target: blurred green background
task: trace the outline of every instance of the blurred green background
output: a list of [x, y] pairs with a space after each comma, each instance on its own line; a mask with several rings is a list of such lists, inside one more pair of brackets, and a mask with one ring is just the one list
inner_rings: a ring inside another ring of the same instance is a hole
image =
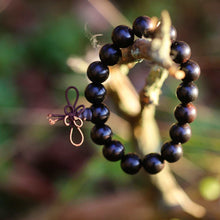
[[[64, 92], [67, 86], [76, 84], [82, 96], [88, 81], [85, 74], [80, 74], [71, 70], [66, 61], [73, 56], [83, 57], [87, 61], [95, 61], [99, 49], [93, 49], [90, 40], [90, 34], [104, 34], [97, 39], [103, 44], [110, 41], [112, 27], [109, 20], [98, 11], [94, 4], [99, 1], [73, 0], [46, 0], [42, 1], [26, 0], [0, 0], [0, 7], [0, 219], [175, 219], [194, 219], [180, 210], [168, 209], [162, 204], [160, 195], [157, 190], [150, 182], [149, 177], [142, 172], [134, 177], [126, 175], [121, 171], [119, 163], [110, 163], [103, 158], [100, 147], [92, 144], [89, 136], [90, 124], [83, 126], [86, 140], [82, 147], [76, 149], [71, 146], [68, 139], [68, 128], [62, 127], [62, 122], [59, 126], [49, 127], [46, 117], [52, 110], [59, 111], [65, 103]], [[197, 84], [200, 91], [199, 99], [195, 103], [198, 110], [198, 117], [192, 125], [192, 139], [184, 145], [184, 158], [179, 163], [172, 165], [172, 169], [180, 185], [193, 200], [203, 205], [208, 210], [207, 219], [220, 219], [218, 207], [220, 206], [220, 151], [219, 96], [220, 50], [219, 45], [220, 37], [220, 0], [207, 1], [203, 0], [188, 1], [162, 0], [125, 0], [111, 2], [131, 23], [138, 15], [160, 16], [161, 11], [165, 9], [169, 11], [173, 24], [177, 28], [178, 39], [186, 41], [192, 48], [192, 59], [196, 60], [201, 66], [201, 76]], [[172, 111], [178, 102], [174, 92], [179, 82], [171, 77], [163, 85], [163, 93], [161, 97], [156, 116], [163, 141], [168, 139], [168, 127], [174, 120]], [[131, 79], [139, 92], [144, 81], [134, 77], [131, 73]], [[118, 133], [118, 138], [131, 150], [130, 138], [121, 137]], [[145, 69], [144, 63], [139, 65], [138, 71], [144, 73]], [[111, 8], [104, 8], [111, 16]]]

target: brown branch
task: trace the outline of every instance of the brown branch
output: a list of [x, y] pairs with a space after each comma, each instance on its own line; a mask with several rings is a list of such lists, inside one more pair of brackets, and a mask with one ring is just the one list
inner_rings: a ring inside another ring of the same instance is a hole
[[172, 173], [171, 172], [170, 168], [167, 163], [165, 168], [162, 172], [157, 175], [153, 176], [151, 176], [151, 178], [153, 182], [160, 190], [162, 194], [163, 198], [166, 202], [167, 205], [175, 207], [177, 205], [178, 205], [187, 213], [197, 218], [203, 218], [206, 213], [206, 209], [200, 205], [197, 204], [190, 199], [184, 191], [179, 185], [176, 181]]
[[138, 144], [138, 147], [140, 151], [143, 155], [145, 155], [149, 153], [158, 151], [158, 149], [160, 146], [160, 136], [158, 127], [154, 116], [155, 114], [155, 105], [148, 105], [147, 107], [146, 105], [142, 111], [141, 116], [139, 122], [135, 128], [134, 129], [134, 135]]
[[[170, 61], [170, 56], [169, 51], [170, 53], [170, 47], [167, 49], [163, 49], [162, 51], [158, 50], [158, 49], [162, 43], [162, 41], [158, 38], [152, 39], [154, 40], [148, 39], [141, 39], [143, 38], [135, 40], [133, 45], [127, 48], [121, 49], [122, 53], [122, 57], [120, 61], [119, 60], [119, 64], [126, 64], [134, 62], [136, 62], [139, 60], [144, 59], [155, 62], [157, 64], [165, 68], [169, 71], [169, 74], [177, 79], [181, 79], [184, 78], [185, 74], [183, 71], [179, 70], [179, 65], [178, 65], [171, 60]], [[161, 52], [164, 50], [167, 50], [166, 53]]]
[[[167, 46], [163, 46], [163, 43], [164, 44], [162, 40], [158, 38], [156, 38], [152, 40], [150, 39], [139, 39], [135, 40], [133, 45], [127, 48], [121, 49], [122, 53], [122, 57], [120, 61], [119, 60], [119, 64], [127, 64], [129, 63], [136, 62], [139, 60], [144, 59], [155, 62], [157, 64], [165, 68], [169, 71], [169, 74], [177, 79], [181, 79], [184, 78], [185, 74], [183, 71], [179, 70], [179, 66], [170, 59], [170, 47], [166, 50]], [[160, 46], [164, 47], [164, 49], [163, 50], [157, 49], [161, 47]], [[165, 49], [166, 53], [163, 52]], [[167, 41], [170, 42], [170, 40]]]
[[[153, 39], [139, 39], [135, 40], [134, 44], [128, 48], [122, 49], [122, 57], [120, 63], [123, 64], [134, 62], [138, 61], [136, 60], [144, 59], [152, 61], [157, 64], [167, 69], [171, 75], [178, 79], [182, 79], [185, 75], [184, 72], [179, 70], [179, 65], [173, 62], [170, 56], [170, 48], [171, 44], [170, 37], [170, 31], [171, 21], [169, 15], [167, 11], [163, 11], [161, 15], [162, 19], [161, 24], [158, 28]], [[156, 24], [155, 26], [155, 30], [157, 28]]]
[[119, 108], [125, 113], [130, 116], [135, 116], [139, 114], [141, 110], [141, 105], [139, 100], [139, 96], [131, 82], [128, 77], [126, 73], [129, 72], [129, 68], [125, 65], [121, 65], [121, 66], [118, 65], [112, 68], [111, 69], [111, 75], [107, 85], [111, 90], [113, 92], [117, 95]]
[[140, 100], [141, 99], [143, 106], [140, 118], [140, 120], [135, 129], [135, 136], [137, 140], [140, 151], [145, 155], [146, 155], [147, 153], [159, 151], [158, 150], [160, 146], [160, 136], [158, 127], [154, 116], [155, 114], [155, 108], [157, 104], [158, 106], [159, 101], [159, 97], [161, 93], [161, 88], [165, 80], [168, 76], [168, 71], [156, 65], [152, 67], [148, 77], [146, 81], [146, 85], [143, 90], [144, 91], [140, 94], [141, 96]]
[[[161, 88], [165, 79], [168, 77], [168, 73], [167, 69], [173, 67], [169, 53], [170, 49], [170, 37], [169, 33], [171, 23], [169, 15], [167, 12], [162, 12], [161, 32], [156, 33], [160, 38], [152, 40], [150, 48], [149, 55], [154, 61], [162, 66], [155, 65], [152, 67], [147, 80], [146, 79], [146, 84], [141, 95], [141, 99], [143, 104], [143, 108], [142, 110], [139, 124], [135, 127], [135, 135], [139, 148], [143, 155], [145, 155], [151, 152], [158, 152], [160, 145], [160, 137], [158, 128], [154, 117], [155, 111], [155, 106], [158, 105], [159, 100], [159, 96], [161, 93]], [[166, 164], [166, 168], [159, 174], [150, 177], [153, 182], [158, 188], [161, 192], [165, 202], [169, 205], [175, 206], [179, 205], [186, 212], [196, 217], [201, 217], [205, 215], [205, 209], [201, 206], [191, 201], [182, 188], [179, 186], [170, 170], [169, 166], [170, 165]]]

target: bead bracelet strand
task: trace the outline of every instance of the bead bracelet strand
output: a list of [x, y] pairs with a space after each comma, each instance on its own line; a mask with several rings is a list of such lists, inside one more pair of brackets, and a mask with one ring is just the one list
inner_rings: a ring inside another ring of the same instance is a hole
[[106, 88], [101, 84], [109, 78], [109, 70], [108, 66], [112, 66], [117, 64], [122, 55], [120, 48], [127, 48], [133, 44], [135, 35], [140, 38], [144, 37], [149, 38], [153, 37], [159, 26], [155, 29], [151, 18], [147, 16], [139, 16], [133, 23], [133, 27], [132, 29], [124, 25], [120, 25], [115, 28], [112, 33], [112, 40], [113, 44], [106, 44], [101, 48], [99, 53], [100, 61], [96, 61], [90, 64], [87, 70], [87, 76], [92, 82], [85, 88], [85, 97], [93, 105], [89, 108], [85, 108], [84, 111], [77, 115], [77, 117], [91, 122], [95, 124], [91, 131], [91, 138], [96, 145], [104, 145], [102, 152], [105, 158], [110, 161], [117, 161], [121, 160], [121, 167], [124, 172], [128, 174], [135, 174], [143, 167], [149, 174], [155, 174], [161, 171], [164, 167], [164, 160], [165, 160], [171, 163], [178, 161], [181, 157], [183, 153], [182, 144], [188, 141], [191, 136], [191, 129], [189, 123], [193, 122], [196, 117], [197, 112], [195, 107], [192, 103], [198, 96], [198, 88], [193, 82], [199, 78], [200, 74], [200, 67], [195, 61], [189, 60], [191, 55], [191, 50], [188, 44], [182, 41], [176, 41], [177, 34], [175, 28], [171, 25], [170, 34], [170, 38], [172, 42], [170, 55], [174, 62], [180, 65], [180, 69], [185, 72], [185, 76], [182, 80], [183, 82], [177, 87], [176, 94], [181, 103], [175, 108], [174, 113], [177, 123], [173, 124], [169, 131], [171, 141], [164, 143], [161, 148], [161, 154], [157, 153], [146, 154], [142, 160], [137, 153], [125, 153], [125, 149], [122, 143], [117, 140], [112, 140], [112, 136], [113, 134], [111, 128], [104, 123], [109, 119], [110, 112], [107, 106], [103, 102], [106, 95]]

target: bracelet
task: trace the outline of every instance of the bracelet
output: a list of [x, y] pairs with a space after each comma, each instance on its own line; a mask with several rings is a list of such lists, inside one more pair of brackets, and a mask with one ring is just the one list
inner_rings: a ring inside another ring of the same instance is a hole
[[[183, 153], [182, 144], [188, 141], [191, 136], [191, 129], [189, 124], [195, 120], [197, 113], [196, 108], [192, 103], [198, 96], [198, 89], [194, 82], [200, 77], [200, 67], [195, 61], [189, 60], [191, 55], [191, 50], [188, 44], [182, 41], [176, 41], [177, 33], [173, 25], [170, 30], [170, 39], [172, 43], [170, 56], [175, 63], [179, 65], [180, 70], [184, 71], [185, 75], [181, 84], [177, 87], [176, 94], [181, 103], [175, 107], [174, 114], [177, 122], [172, 125], [169, 131], [171, 140], [163, 144], [161, 148], [161, 154], [157, 153], [146, 154], [142, 160], [137, 153], [125, 153], [125, 149], [122, 143], [117, 140], [112, 140], [112, 131], [110, 127], [104, 123], [109, 119], [110, 111], [106, 105], [102, 103], [106, 95], [106, 89], [102, 84], [109, 76], [109, 70], [108, 66], [112, 66], [118, 63], [122, 55], [120, 48], [127, 48], [133, 44], [135, 35], [140, 38], [152, 38], [160, 25], [155, 28], [151, 18], [146, 16], [140, 16], [134, 20], [133, 29], [121, 24], [115, 28], [112, 33], [112, 38], [113, 44], [106, 44], [101, 48], [99, 53], [100, 61], [96, 61], [90, 64], [87, 70], [87, 76], [92, 82], [85, 88], [85, 97], [93, 105], [89, 108], [86, 108], [82, 105], [76, 107], [78, 96], [78, 90], [74, 87], [67, 88], [66, 93], [67, 104], [64, 108], [64, 115], [53, 114], [49, 114], [49, 123], [53, 125], [56, 121], [63, 120], [66, 126], [71, 126], [70, 140], [73, 145], [78, 146], [83, 142], [83, 135], [80, 129], [84, 120], [90, 121], [95, 124], [91, 131], [91, 138], [94, 143], [98, 145], [104, 145], [102, 152], [105, 158], [110, 161], [117, 161], [121, 160], [121, 167], [124, 172], [128, 174], [136, 174], [142, 167], [150, 174], [155, 174], [161, 171], [164, 167], [164, 161], [172, 163], [178, 161], [181, 157]], [[72, 131], [74, 125], [77, 128], [82, 136], [82, 141], [78, 144], [74, 143], [72, 139], [73, 132]], [[71, 88], [75, 90], [77, 95], [75, 103], [71, 107], [68, 97], [68, 92]], [[55, 121], [51, 117], [56, 117]]]

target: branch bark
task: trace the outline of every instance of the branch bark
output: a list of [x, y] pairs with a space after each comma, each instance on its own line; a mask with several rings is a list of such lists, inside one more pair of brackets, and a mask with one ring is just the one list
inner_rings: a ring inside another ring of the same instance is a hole
[[[160, 148], [160, 137], [159, 133], [154, 116], [155, 112], [155, 107], [159, 102], [159, 97], [163, 83], [168, 76], [168, 69], [172, 66], [172, 62], [170, 56], [169, 57], [170, 51], [170, 29], [171, 23], [170, 18], [168, 12], [162, 12], [162, 16], [161, 31], [156, 34], [160, 37], [158, 39], [154, 39], [151, 44], [151, 56], [156, 62], [162, 66], [154, 65], [151, 69], [148, 79], [147, 79], [145, 88], [143, 90], [142, 99], [143, 107], [140, 119], [140, 122], [136, 128], [135, 136], [138, 143], [138, 146], [143, 155], [145, 155], [151, 152], [157, 152]], [[166, 168], [160, 173], [155, 176], [150, 176], [151, 180], [160, 190], [162, 194], [163, 198], [167, 205], [174, 206], [180, 206], [186, 212], [190, 214], [195, 217], [200, 218], [204, 216], [206, 212], [205, 208], [191, 201], [182, 188], [178, 184], [175, 179], [172, 173], [168, 164], [166, 164]]]
[[[139, 121], [136, 127], [134, 127], [134, 136], [138, 144], [138, 147], [142, 154], [145, 155], [151, 152], [158, 152], [160, 148], [160, 135], [154, 115], [155, 115], [155, 108], [159, 101], [159, 97], [161, 93], [161, 88], [166, 78], [168, 77], [169, 73], [177, 78], [181, 78], [185, 76], [179, 69], [178, 65], [174, 64], [170, 57], [170, 47], [171, 43], [170, 38], [170, 31], [171, 21], [168, 12], [164, 11], [161, 15], [162, 20], [161, 23], [161, 29], [157, 32], [156, 36], [153, 40], [143, 39], [136, 40], [132, 46], [123, 50], [121, 64], [126, 63], [134, 62], [140, 59], [145, 59], [153, 61], [155, 63], [152, 67], [148, 77], [146, 81], [146, 85], [140, 95], [140, 98], [142, 106]], [[159, 174], [150, 177], [153, 183], [160, 189], [163, 198], [166, 204], [172, 206], [180, 206], [186, 212], [195, 217], [199, 218], [204, 216], [206, 212], [205, 208], [191, 201], [182, 188], [177, 183], [172, 173], [168, 164], [166, 164], [166, 168]], [[121, 93], [121, 89], [120, 85], [115, 87], [117, 93]], [[125, 86], [128, 83], [119, 82]], [[126, 100], [126, 103], [131, 103], [131, 101]], [[129, 99], [129, 95], [124, 95]], [[122, 98], [121, 102], [125, 102]]]

